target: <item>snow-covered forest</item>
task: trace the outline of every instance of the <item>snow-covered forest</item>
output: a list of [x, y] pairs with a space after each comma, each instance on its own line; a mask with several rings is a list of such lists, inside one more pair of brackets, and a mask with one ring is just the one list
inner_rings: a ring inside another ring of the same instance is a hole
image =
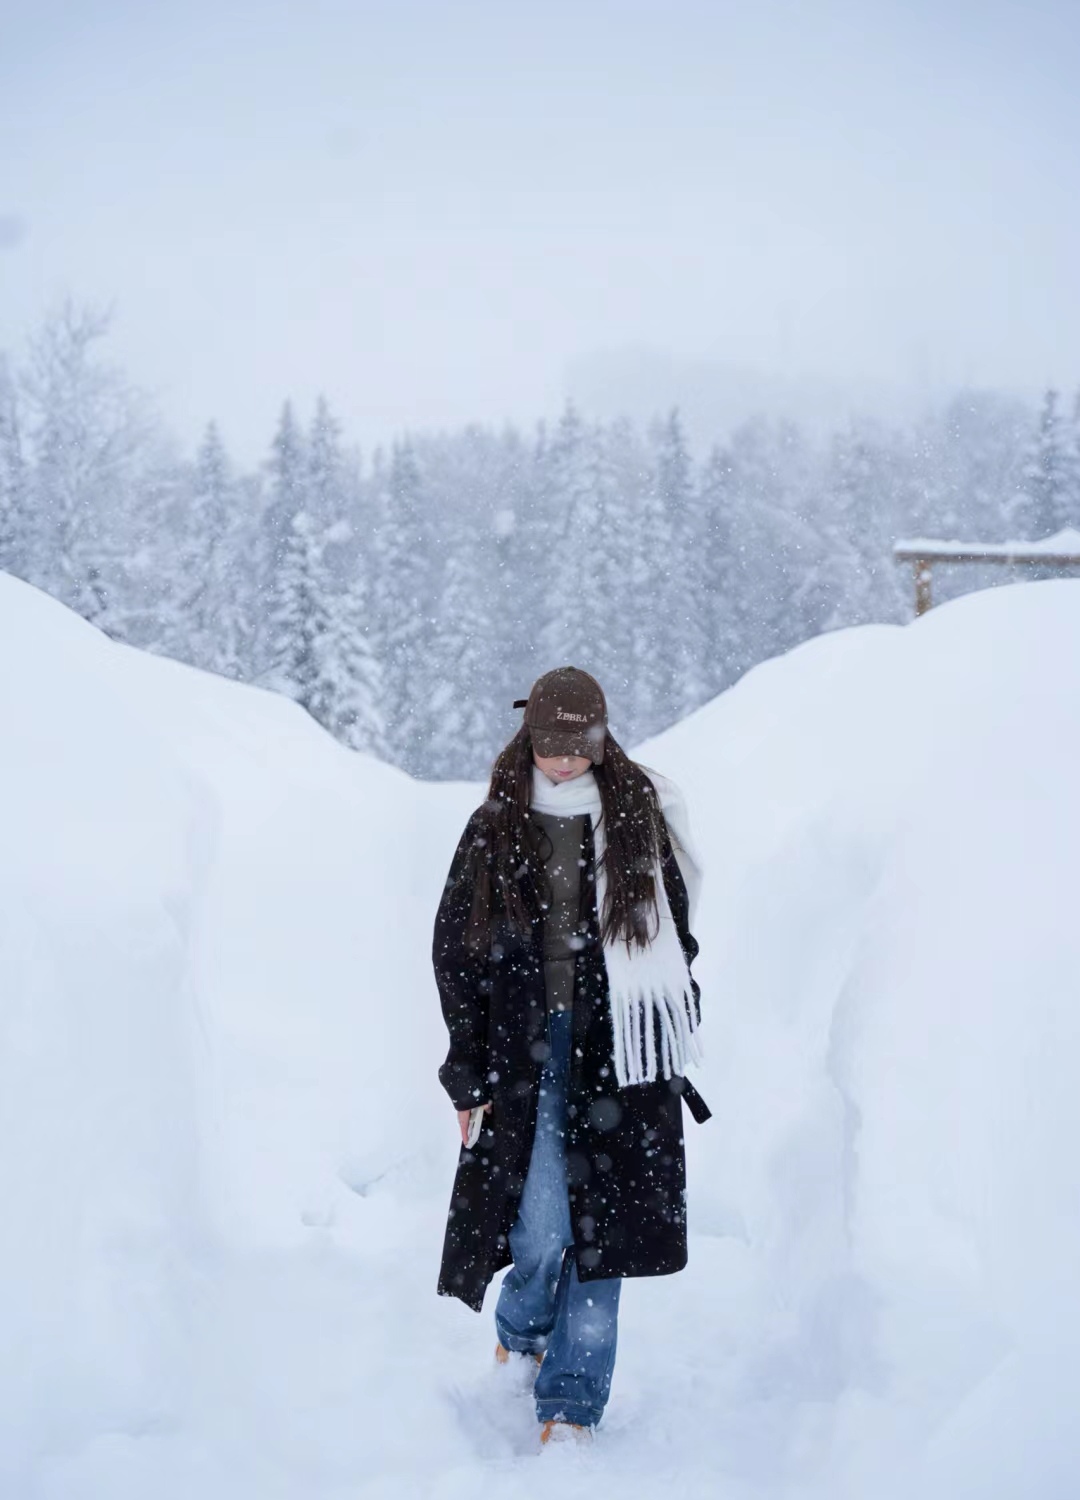
[[[213, 421], [195, 455], [180, 454], [151, 405], [109, 360], [108, 317], [69, 303], [42, 327], [23, 353], [0, 361], [0, 567], [42, 588], [121, 640], [293, 696], [348, 746], [372, 751], [424, 779], [480, 776], [515, 721], [510, 704], [552, 662], [570, 660], [596, 673], [608, 690], [615, 732], [628, 744], [666, 728], [734, 682], [751, 666], [811, 636], [842, 626], [910, 617], [909, 577], [891, 561], [891, 543], [905, 533], [996, 540], [1042, 537], [1080, 521], [1080, 403], [1048, 391], [1039, 412], [995, 392], [966, 392], [905, 430], [857, 420], [822, 443], [765, 415], [718, 437], [711, 451], [691, 452], [677, 410], [644, 430], [626, 421], [596, 424], [572, 406], [530, 431], [474, 425], [458, 431], [404, 433], [387, 449], [357, 447], [357, 422], [322, 401], [304, 413], [285, 400], [261, 466], [242, 469]], [[938, 595], [1008, 578], [942, 577]]]

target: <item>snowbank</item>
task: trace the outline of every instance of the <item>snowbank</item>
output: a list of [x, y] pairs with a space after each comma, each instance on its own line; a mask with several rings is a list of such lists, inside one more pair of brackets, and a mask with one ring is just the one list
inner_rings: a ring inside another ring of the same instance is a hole
[[185, 774], [125, 691], [117, 653], [94, 631], [34, 592], [0, 577], [0, 701], [5, 709], [0, 768], [4, 810], [0, 860], [0, 1278], [0, 1494], [22, 1497], [29, 1487], [25, 1464], [35, 1452], [78, 1445], [114, 1426], [146, 1431], [168, 1407], [183, 1372], [183, 1325], [192, 1260], [202, 1237], [205, 1207], [199, 1170], [201, 1040], [190, 965], [200, 887], [213, 840], [214, 808], [207, 791]]
[[710, 1059], [700, 1083], [717, 1117], [690, 1136], [692, 1264], [683, 1276], [627, 1285], [614, 1401], [593, 1452], [536, 1455], [529, 1402], [495, 1379], [490, 1322], [433, 1296], [455, 1123], [433, 1077], [443, 1046], [427, 964], [431, 913], [475, 786], [426, 786], [337, 747], [285, 701], [109, 644], [49, 600], [0, 576], [0, 694], [8, 712], [0, 759], [7, 811], [0, 853], [0, 1333], [0, 1493], [16, 1500], [323, 1499], [330, 1496], [501, 1495], [651, 1495], [666, 1482], [688, 1496], [923, 1499], [1074, 1494], [1080, 1474], [1068, 1372], [1080, 1346], [1074, 1286], [1080, 1227], [1070, 1154], [1080, 1120], [1075, 898], [1080, 828], [1080, 707], [1072, 668], [1080, 638], [1080, 584], [1058, 581], [997, 590], [936, 609], [914, 625], [838, 632], [769, 663], [639, 754], [684, 785], [708, 866], [699, 928]]
[[1075, 1284], [1080, 1255], [1080, 1208], [1072, 1159], [1080, 1116], [1080, 929], [1074, 913], [1080, 866], [1080, 709], [1075, 664], [1080, 643], [1080, 586], [1060, 581], [977, 594], [935, 611], [907, 629], [862, 629], [819, 639], [753, 673], [732, 691], [644, 750], [690, 788], [710, 861], [714, 997], [722, 1009], [711, 1092], [720, 1105], [717, 1128], [698, 1156], [722, 1223], [739, 1223], [753, 1261], [760, 1315], [744, 1323], [763, 1400], [773, 1408], [789, 1483], [820, 1468], [821, 1495], [1045, 1496], [1077, 1493], [1080, 1447], [1068, 1417], [1080, 1326]]

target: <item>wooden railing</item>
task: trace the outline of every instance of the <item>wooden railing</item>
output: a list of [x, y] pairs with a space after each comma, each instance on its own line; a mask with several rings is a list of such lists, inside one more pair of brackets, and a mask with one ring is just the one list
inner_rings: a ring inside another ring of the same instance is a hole
[[925, 613], [932, 607], [931, 570], [935, 563], [984, 563], [1011, 566], [1037, 566], [1063, 570], [1080, 567], [1080, 532], [1069, 529], [1038, 543], [1012, 542], [1001, 544], [985, 544], [927, 539], [904, 540], [896, 543], [893, 550], [894, 561], [912, 564], [916, 617]]

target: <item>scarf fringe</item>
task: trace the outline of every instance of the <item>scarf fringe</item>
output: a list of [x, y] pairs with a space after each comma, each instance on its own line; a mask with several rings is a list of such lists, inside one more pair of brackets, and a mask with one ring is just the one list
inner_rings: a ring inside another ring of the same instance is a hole
[[614, 1062], [619, 1085], [625, 1087], [683, 1074], [688, 1063], [702, 1064], [703, 1052], [692, 991], [687, 989], [675, 997], [669, 991], [612, 995], [611, 1004], [615, 1047]]

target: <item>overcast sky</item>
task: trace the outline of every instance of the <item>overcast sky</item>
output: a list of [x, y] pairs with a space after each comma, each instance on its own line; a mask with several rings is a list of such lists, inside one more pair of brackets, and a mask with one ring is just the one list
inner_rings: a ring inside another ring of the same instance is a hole
[[354, 437], [368, 444], [404, 427], [537, 416], [557, 409], [575, 357], [634, 346], [779, 373], [932, 388], [961, 381], [1033, 389], [1049, 381], [1080, 384], [1080, 4], [1075, 0], [648, 0], [474, 0], [363, 0], [22, 3], [0, 3], [0, 346], [13, 348], [64, 293], [116, 304], [114, 352], [187, 440], [213, 415], [245, 457], [261, 451], [287, 393], [306, 407], [325, 389]]

